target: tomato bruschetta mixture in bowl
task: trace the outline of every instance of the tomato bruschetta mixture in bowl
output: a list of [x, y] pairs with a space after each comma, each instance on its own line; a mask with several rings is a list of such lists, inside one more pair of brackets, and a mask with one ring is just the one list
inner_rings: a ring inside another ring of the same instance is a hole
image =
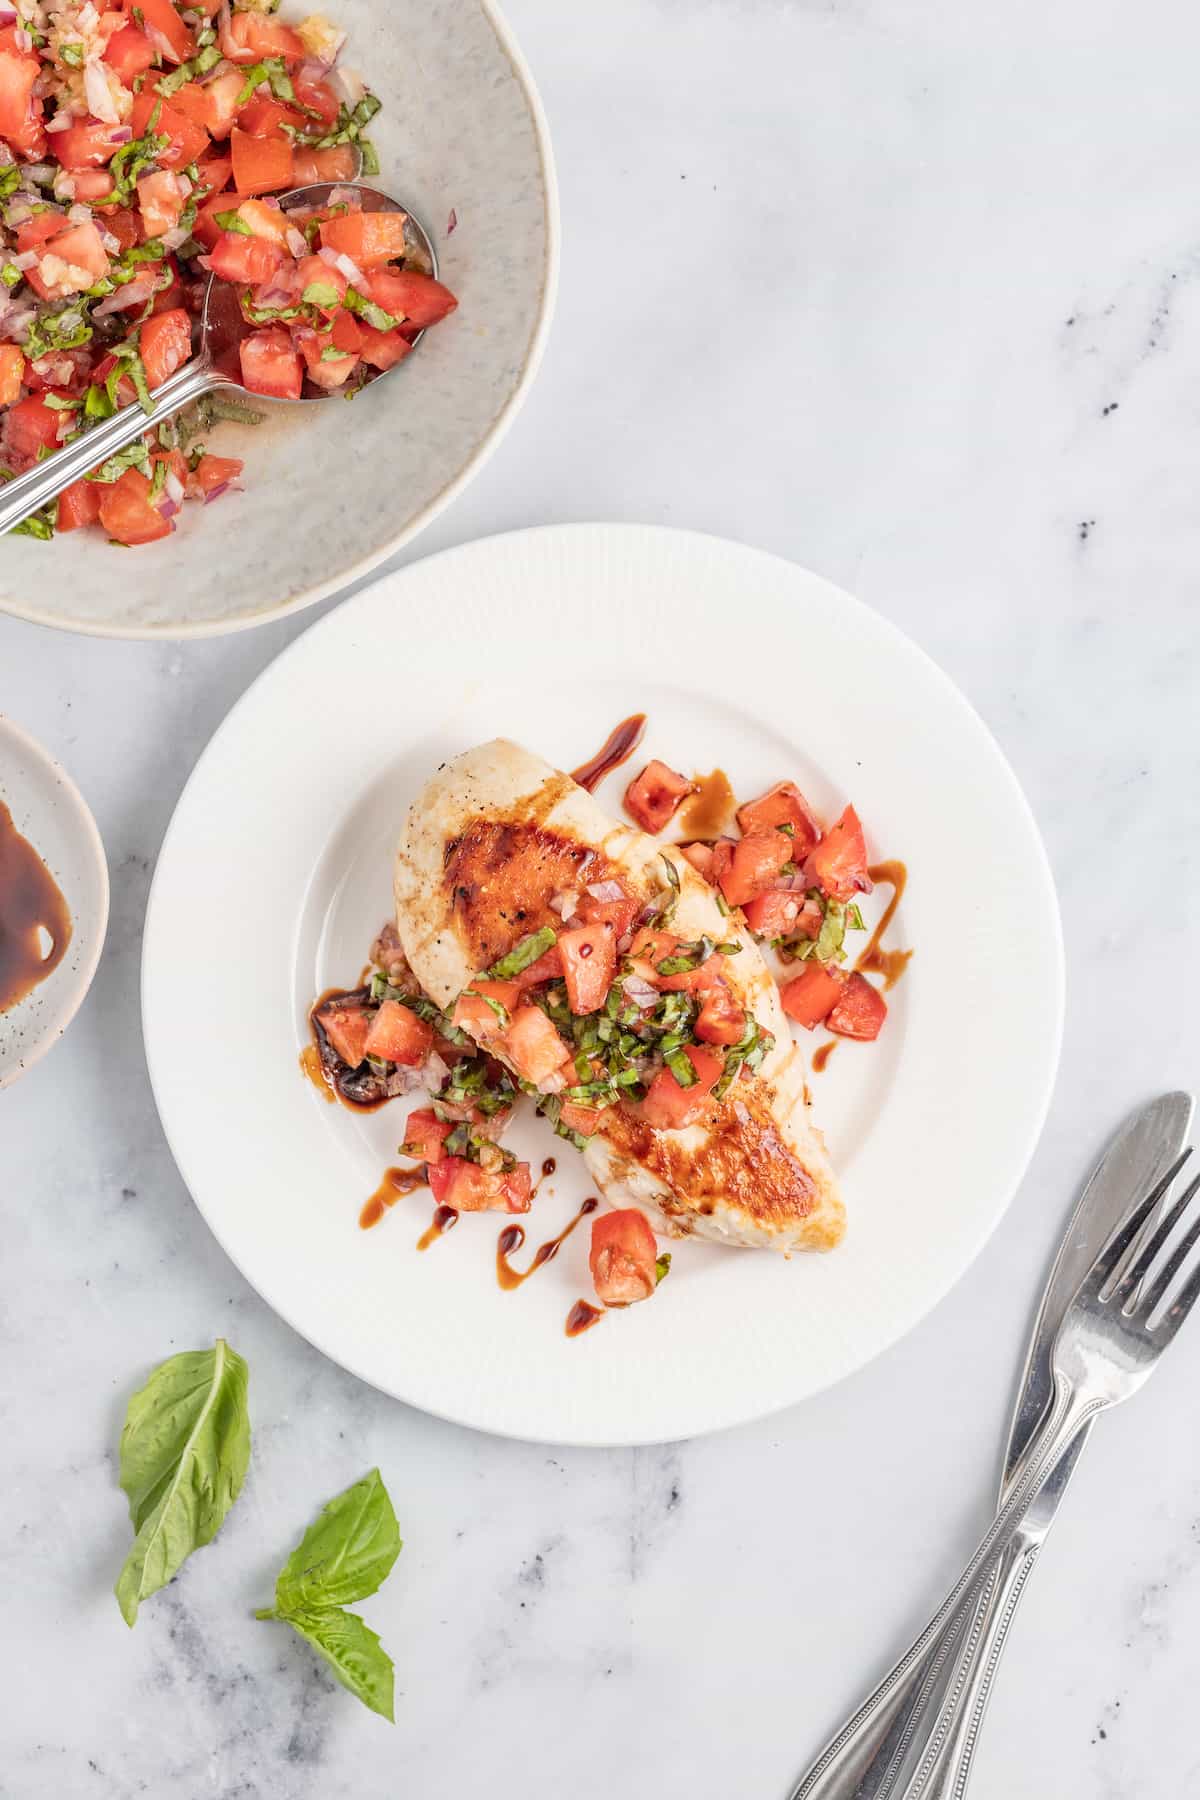
[[[244, 335], [230, 370], [245, 394], [217, 394], [101, 465], [6, 539], [0, 604], [49, 622], [117, 632], [226, 629], [319, 596], [411, 536], [471, 469], [526, 382], [541, 342], [552, 282], [552, 199], [535, 99], [489, 11], [437, 6], [384, 21], [360, 0], [325, 14], [279, 15], [261, 0], [116, 0], [0, 1], [0, 481], [12, 478], [124, 405], [143, 402], [193, 355], [209, 277], [227, 286]], [[219, 499], [246, 550], [217, 582], [184, 551], [210, 503]], [[400, 211], [381, 210], [359, 181], [412, 203], [447, 269], [440, 282]], [[363, 391], [411, 353], [415, 338], [457, 310], [471, 308], [473, 330], [454, 319], [381, 394]], [[335, 395], [359, 404], [309, 410], [255, 407], [255, 395], [286, 399]], [[323, 183], [321, 203], [281, 208], [281, 195]], [[139, 549], [140, 582], [103, 540]]]

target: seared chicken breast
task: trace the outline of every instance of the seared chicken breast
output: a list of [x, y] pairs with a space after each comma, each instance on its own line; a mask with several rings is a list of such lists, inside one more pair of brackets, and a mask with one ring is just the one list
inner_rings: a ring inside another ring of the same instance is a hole
[[[412, 807], [396, 854], [394, 880], [397, 927], [408, 964], [437, 1005], [450, 1008], [475, 978], [542, 926], [562, 930], [564, 897], [617, 881], [630, 898], [651, 906], [669, 885], [674, 891], [671, 931], [681, 939], [739, 943], [739, 952], [725, 957], [725, 983], [737, 1001], [775, 1041], [754, 1071], [744, 1066], [720, 1098], [708, 1096], [698, 1117], [676, 1130], [649, 1125], [638, 1104], [607, 1106], [583, 1152], [589, 1171], [611, 1205], [639, 1207], [663, 1235], [784, 1251], [832, 1248], [844, 1234], [844, 1210], [820, 1135], [811, 1124], [801, 1053], [795, 1048], [774, 980], [739, 913], [723, 914], [715, 893], [677, 851], [612, 818], [568, 776], [510, 741], [499, 739], [470, 750], [441, 767]], [[486, 1046], [505, 1061], [502, 1035]]]

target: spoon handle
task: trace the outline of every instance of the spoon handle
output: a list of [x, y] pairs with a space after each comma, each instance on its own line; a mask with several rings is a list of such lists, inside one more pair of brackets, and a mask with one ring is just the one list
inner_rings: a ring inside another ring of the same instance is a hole
[[228, 383], [227, 378], [219, 376], [205, 356], [191, 361], [156, 390], [152, 410], [148, 413], [135, 401], [0, 488], [0, 535], [6, 532], [146, 432], [166, 420], [208, 391]]

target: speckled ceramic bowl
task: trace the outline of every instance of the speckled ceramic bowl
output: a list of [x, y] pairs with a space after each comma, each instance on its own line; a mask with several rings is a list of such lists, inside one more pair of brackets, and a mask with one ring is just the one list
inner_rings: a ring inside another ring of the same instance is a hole
[[[49, 544], [10, 535], [0, 540], [0, 608], [44, 624], [113, 636], [200, 636], [237, 630], [309, 605], [372, 568], [426, 526], [472, 477], [511, 420], [536, 371], [552, 311], [558, 259], [557, 200], [549, 140], [540, 102], [508, 27], [488, 0], [401, 0], [328, 0], [327, 15], [350, 33], [343, 60], [362, 74], [384, 103], [371, 131], [382, 161], [378, 185], [411, 205], [436, 242], [443, 278], [459, 296], [459, 310], [426, 337], [410, 361], [347, 405], [269, 409], [260, 428], [223, 425], [208, 436], [214, 450], [246, 459], [246, 492], [224, 497], [211, 508], [186, 507], [171, 539], [132, 551], [110, 547], [96, 531], [76, 532]], [[283, 0], [282, 16], [302, 16], [301, 0]]]
[[97, 966], [107, 927], [109, 887], [104, 849], [91, 812], [68, 774], [34, 739], [0, 713], [0, 802], [7, 808], [17, 833], [31, 844], [61, 892], [71, 918], [71, 936], [64, 955], [53, 970], [20, 1001], [0, 1013], [0, 1089], [14, 1081], [53, 1046], [65, 1032], [88, 991]]

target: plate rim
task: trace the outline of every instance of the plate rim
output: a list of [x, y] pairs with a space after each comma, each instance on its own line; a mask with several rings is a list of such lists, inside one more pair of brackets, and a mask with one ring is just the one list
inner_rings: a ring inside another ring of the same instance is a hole
[[72, 817], [80, 829], [80, 841], [90, 855], [98, 879], [100, 900], [97, 929], [92, 944], [78, 969], [69, 1005], [57, 1024], [42, 1028], [30, 1052], [24, 1055], [7, 1074], [0, 1066], [0, 1091], [12, 1085], [43, 1059], [66, 1033], [91, 989], [107, 937], [111, 898], [110, 879], [106, 852], [96, 820], [77, 783], [58, 759], [8, 713], [0, 709], [0, 738], [7, 731], [33, 760], [40, 764], [61, 788], [70, 804]]
[[[1030, 802], [996, 735], [959, 685], [918, 642], [883, 613], [795, 559], [709, 531], [640, 521], [585, 520], [516, 528], [449, 546], [386, 574], [296, 636], [258, 674], [221, 719], [197, 759], [176, 802], [160, 846], [146, 906], [139, 983], [144, 1044], [150, 1084], [163, 1131], [181, 1178], [208, 1229], [250, 1287], [288, 1327], [337, 1365], [385, 1396], [450, 1423], [512, 1441], [602, 1449], [668, 1444], [731, 1429], [771, 1417], [840, 1385], [885, 1355], [928, 1318], [973, 1267], [1010, 1208], [1041, 1139], [1057, 1083], [1065, 1028], [1066, 960], [1061, 908], [1049, 855]], [[385, 581], [400, 580], [411, 570], [465, 554], [483, 554], [509, 540], [550, 539], [609, 532], [643, 538], [696, 540], [778, 565], [822, 586], [905, 654], [919, 659], [984, 743], [1024, 819], [1037, 854], [1037, 869], [1053, 928], [1049, 943], [1053, 963], [1052, 1016], [1043, 1086], [1013, 1162], [1014, 1174], [988, 1217], [979, 1224], [957, 1268], [940, 1281], [915, 1316], [890, 1328], [886, 1336], [832, 1377], [791, 1399], [725, 1406], [707, 1423], [670, 1432], [633, 1430], [616, 1436], [575, 1431], [571, 1435], [516, 1428], [400, 1392], [359, 1366], [354, 1359], [332, 1349], [272, 1297], [272, 1291], [248, 1273], [192, 1189], [163, 1112], [147, 1028], [148, 949], [162, 870], [186, 796], [226, 727], [251, 702], [259, 686], [310, 634], [329, 627]]]
[[115, 625], [46, 612], [0, 593], [0, 614], [42, 626], [94, 638], [124, 641], [182, 642], [229, 636], [292, 616], [359, 582], [414, 540], [445, 511], [488, 462], [517, 418], [541, 367], [557, 303], [561, 262], [561, 226], [560, 195], [548, 117], [528, 62], [497, 0], [477, 0], [527, 99], [541, 166], [546, 203], [546, 252], [537, 318], [514, 388], [461, 469], [438, 491], [403, 529], [336, 576], [303, 589], [289, 599], [230, 619], [156, 625]]

